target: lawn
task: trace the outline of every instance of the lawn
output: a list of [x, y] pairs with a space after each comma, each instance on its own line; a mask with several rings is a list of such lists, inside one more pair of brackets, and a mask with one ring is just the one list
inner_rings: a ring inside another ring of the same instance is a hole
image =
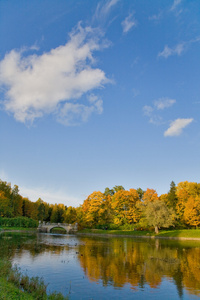
[[80, 231], [77, 233], [86, 234], [92, 234], [111, 235], [115, 235], [132, 236], [139, 237], [137, 236], [145, 237], [149, 236], [154, 237], [167, 237], [185, 238], [199, 238], [200, 240], [200, 229], [193, 229], [173, 230], [159, 230], [161, 231], [157, 234], [156, 235], [154, 231], [139, 231], [117, 230], [110, 230], [92, 229], [85, 229]]

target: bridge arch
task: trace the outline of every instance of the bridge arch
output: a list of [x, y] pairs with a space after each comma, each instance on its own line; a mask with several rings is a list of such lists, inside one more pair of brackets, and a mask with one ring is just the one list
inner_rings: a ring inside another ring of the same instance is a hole
[[66, 228], [65, 228], [62, 226], [55, 226], [50, 229], [49, 230], [50, 233], [52, 233], [52, 232], [55, 228], [58, 229], [62, 229], [64, 234], [68, 233]]
[[78, 229], [78, 225], [77, 223], [75, 224], [58, 223], [51, 223], [39, 222], [38, 231], [39, 232], [43, 232], [50, 233], [52, 229], [56, 227], [65, 229], [65, 230], [67, 234], [71, 233], [75, 233]]

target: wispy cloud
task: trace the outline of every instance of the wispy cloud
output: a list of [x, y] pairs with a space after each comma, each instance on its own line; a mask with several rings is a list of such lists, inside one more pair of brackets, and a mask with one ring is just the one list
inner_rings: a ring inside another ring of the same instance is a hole
[[169, 56], [176, 55], [180, 56], [185, 49], [186, 43], [180, 43], [178, 44], [173, 48], [168, 47], [168, 45], [165, 46], [163, 51], [159, 53], [158, 52], [158, 57], [161, 57], [168, 58]]
[[149, 17], [149, 20], [152, 21], [158, 21], [162, 18], [163, 14], [163, 12], [161, 11], [157, 14], [155, 14]]
[[98, 3], [95, 13], [93, 18], [97, 20], [101, 20], [101, 21], [107, 17], [110, 12], [113, 8], [120, 0], [108, 0], [106, 1], [102, 1]]
[[177, 9], [177, 7], [181, 4], [182, 0], [174, 0], [174, 1], [170, 9], [171, 11], [175, 11], [173, 10]]
[[134, 16], [134, 12], [133, 12], [129, 14], [121, 24], [122, 24], [123, 32], [123, 33], [127, 33], [128, 32], [134, 27], [137, 25], [137, 22]]
[[147, 105], [143, 107], [144, 116], [145, 115], [149, 117], [149, 122], [157, 125], [162, 123], [162, 118], [159, 114], [158, 116], [158, 111], [163, 110], [170, 107], [176, 103], [176, 101], [177, 100], [166, 97], [162, 97], [154, 101], [152, 106]]
[[164, 133], [164, 135], [165, 137], [170, 136], [178, 136], [182, 133], [183, 129], [187, 126], [192, 122], [193, 122], [194, 119], [192, 118], [186, 118], [188, 119], [181, 118], [183, 119], [179, 118], [175, 120], [176, 121], [171, 122], [170, 126]]
[[167, 58], [170, 56], [177, 55], [179, 56], [189, 48], [189, 46], [193, 44], [194, 43], [200, 42], [200, 36], [197, 36], [197, 37], [188, 41], [186, 41], [179, 43], [174, 47], [171, 48], [167, 45], [166, 44], [163, 51], [158, 53], [158, 57], [162, 57]]
[[21, 122], [32, 122], [37, 118], [41, 117], [45, 114], [54, 113], [58, 120], [67, 125], [74, 125], [74, 117], [76, 120], [76, 125], [80, 121], [86, 121], [92, 112], [102, 113], [102, 100], [97, 99], [92, 102], [90, 100], [86, 105], [81, 102], [81, 95], [93, 93], [94, 89], [103, 88], [104, 84], [109, 82], [103, 70], [92, 67], [95, 60], [93, 56], [94, 51], [100, 50], [101, 46], [97, 37], [98, 33], [94, 31], [91, 27], [82, 28], [79, 23], [77, 27], [70, 35], [70, 40], [65, 44], [40, 55], [37, 54], [26, 56], [23, 50], [13, 50], [7, 54], [0, 63], [0, 86], [4, 87], [5, 95], [5, 99], [3, 103], [5, 110], [14, 114], [15, 119]]
[[176, 103], [176, 100], [175, 99], [165, 98], [165, 97], [154, 101], [154, 105], [157, 109], [158, 110], [162, 110], [171, 106]]

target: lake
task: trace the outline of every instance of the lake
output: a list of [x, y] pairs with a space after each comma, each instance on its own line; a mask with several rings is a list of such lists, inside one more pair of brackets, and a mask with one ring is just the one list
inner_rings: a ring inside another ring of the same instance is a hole
[[[61, 292], [65, 295], [69, 295], [69, 299], [179, 299], [200, 299], [200, 242], [196, 241], [178, 241], [154, 239], [146, 239], [119, 237], [93, 237], [73, 235], [64, 235], [42, 234], [30, 235], [22, 233], [7, 233], [2, 236], [1, 240], [5, 239], [9, 246], [9, 250], [6, 254], [12, 262], [20, 267], [22, 272], [30, 276], [38, 276], [43, 278], [48, 287], [48, 291], [54, 291]], [[1, 255], [5, 255], [5, 251], [3, 253], [1, 248]]]

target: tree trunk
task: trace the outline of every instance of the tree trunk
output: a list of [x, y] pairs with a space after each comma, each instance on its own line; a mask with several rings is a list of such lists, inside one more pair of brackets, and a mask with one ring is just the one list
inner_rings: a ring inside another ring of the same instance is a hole
[[155, 226], [155, 233], [158, 234], [159, 233], [158, 226]]

